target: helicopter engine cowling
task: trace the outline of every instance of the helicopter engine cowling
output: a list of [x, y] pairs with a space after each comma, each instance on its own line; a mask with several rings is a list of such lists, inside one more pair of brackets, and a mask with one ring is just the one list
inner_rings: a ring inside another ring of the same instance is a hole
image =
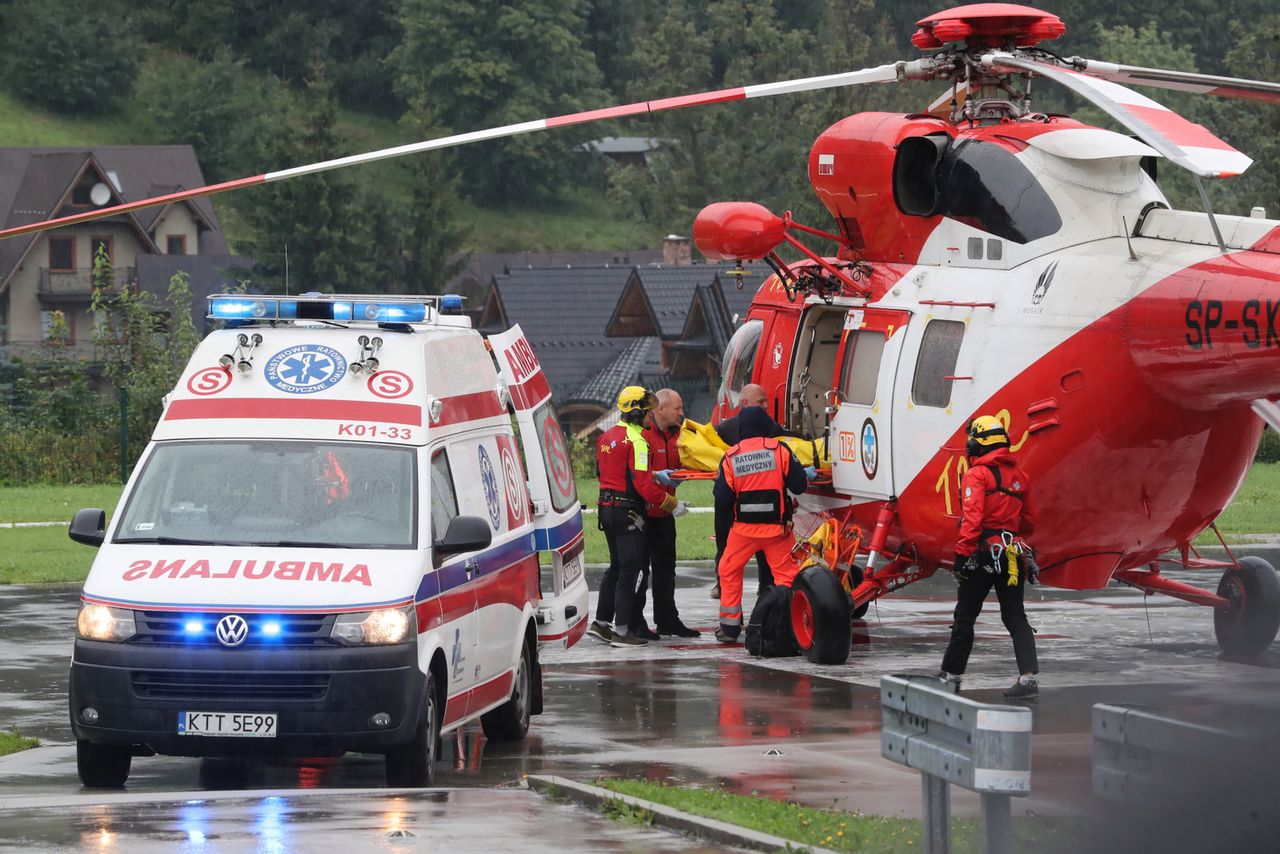
[[1133, 301], [1129, 338], [1132, 357], [1148, 383], [1161, 395], [1191, 409], [1210, 410], [1280, 395], [1280, 253], [1258, 251], [1229, 253], [1179, 272]]

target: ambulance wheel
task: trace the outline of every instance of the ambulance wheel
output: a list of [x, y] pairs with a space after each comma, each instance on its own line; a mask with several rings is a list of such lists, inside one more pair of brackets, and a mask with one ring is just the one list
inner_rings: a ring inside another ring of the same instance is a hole
[[821, 566], [812, 566], [802, 571], [792, 584], [791, 612], [792, 630], [801, 653], [811, 662], [822, 664], [842, 664], [849, 658], [852, 640], [852, 628], [848, 597], [834, 573]]
[[511, 742], [523, 740], [529, 728], [533, 693], [533, 653], [526, 635], [515, 677], [512, 694], [506, 703], [482, 715], [481, 720], [483, 730], [487, 739], [497, 742]]
[[434, 781], [434, 769], [438, 754], [442, 710], [434, 672], [428, 672], [427, 677], [422, 715], [413, 737], [407, 744], [401, 745], [386, 754], [385, 765], [387, 784], [392, 787], [430, 787]]
[[130, 771], [132, 755], [132, 750], [129, 746], [97, 744], [82, 739], [77, 741], [77, 771], [81, 783], [88, 788], [118, 789], [123, 788]]
[[1270, 645], [1280, 629], [1280, 579], [1268, 561], [1255, 557], [1243, 557], [1237, 567], [1224, 572], [1216, 593], [1229, 601], [1227, 608], [1215, 610], [1214, 619], [1215, 634], [1220, 648], [1229, 656], [1246, 657], [1258, 654]]

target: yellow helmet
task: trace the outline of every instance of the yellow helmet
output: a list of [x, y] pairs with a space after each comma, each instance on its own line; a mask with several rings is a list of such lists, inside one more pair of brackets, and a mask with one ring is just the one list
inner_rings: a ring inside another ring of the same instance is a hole
[[646, 411], [654, 409], [658, 403], [655, 394], [642, 386], [633, 385], [625, 387], [618, 393], [617, 406], [621, 412]]
[[998, 418], [992, 416], [984, 415], [976, 418], [971, 422], [967, 430], [966, 453], [972, 457], [976, 457], [1001, 447], [1008, 447], [1010, 443], [1006, 428]]

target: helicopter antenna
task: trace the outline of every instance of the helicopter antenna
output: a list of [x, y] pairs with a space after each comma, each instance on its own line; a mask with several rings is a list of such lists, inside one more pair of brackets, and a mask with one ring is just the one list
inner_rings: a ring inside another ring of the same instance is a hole
[[1213, 231], [1221, 252], [1225, 254], [1227, 249], [1210, 202], [1207, 190], [1201, 178], [1198, 174], [1192, 173], [1203, 204], [1209, 219]]
[[1126, 241], [1128, 248], [1130, 260], [1135, 262], [1139, 260], [1133, 248], [1131, 240], [1131, 233], [1127, 225], [1127, 219], [1122, 216], [1122, 226], [1124, 229]]

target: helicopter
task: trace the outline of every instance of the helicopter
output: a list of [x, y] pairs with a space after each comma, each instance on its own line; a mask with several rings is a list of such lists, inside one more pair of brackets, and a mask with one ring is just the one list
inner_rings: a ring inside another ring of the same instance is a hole
[[[1272, 565], [1257, 557], [1206, 559], [1194, 547], [1243, 483], [1266, 423], [1280, 429], [1280, 220], [1215, 213], [1203, 182], [1239, 175], [1253, 162], [1222, 139], [1124, 84], [1280, 104], [1280, 84], [1131, 66], [1057, 54], [1042, 45], [1067, 32], [1058, 16], [1023, 5], [986, 3], [952, 8], [921, 19], [912, 41], [924, 56], [871, 68], [633, 103], [457, 134], [129, 202], [0, 230], [1, 239], [188, 199], [402, 156], [595, 121], [831, 88], [937, 80], [948, 88], [927, 110], [909, 114], [862, 113], [842, 118], [817, 137], [808, 159], [809, 181], [836, 224], [833, 231], [805, 225], [751, 202], [716, 202], [694, 219], [694, 242], [709, 260], [762, 260], [773, 268], [727, 348], [717, 414], [730, 416], [745, 383], [759, 383], [771, 392], [775, 417], [794, 432], [826, 439], [830, 482], [804, 497], [802, 508], [868, 535], [848, 562], [845, 593], [835, 601], [793, 604], [793, 620], [821, 636], [815, 660], [847, 657], [850, 620], [872, 601], [948, 567], [956, 538], [966, 427], [980, 413], [1000, 417], [1036, 490], [1041, 519], [1035, 538], [1044, 585], [1075, 590], [1103, 589], [1110, 581], [1212, 607], [1218, 645], [1230, 655], [1253, 655], [1270, 645], [1280, 627], [1280, 582]], [[1102, 110], [1130, 135], [1032, 109], [1033, 80], [1054, 82]], [[1175, 211], [1153, 178], [1160, 158], [1193, 174], [1205, 210]], [[1163, 574], [1170, 553], [1181, 568], [1222, 571], [1213, 591]], [[818, 254], [795, 234], [834, 243], [834, 253]], [[803, 257], [787, 263], [775, 251], [785, 243]]]

